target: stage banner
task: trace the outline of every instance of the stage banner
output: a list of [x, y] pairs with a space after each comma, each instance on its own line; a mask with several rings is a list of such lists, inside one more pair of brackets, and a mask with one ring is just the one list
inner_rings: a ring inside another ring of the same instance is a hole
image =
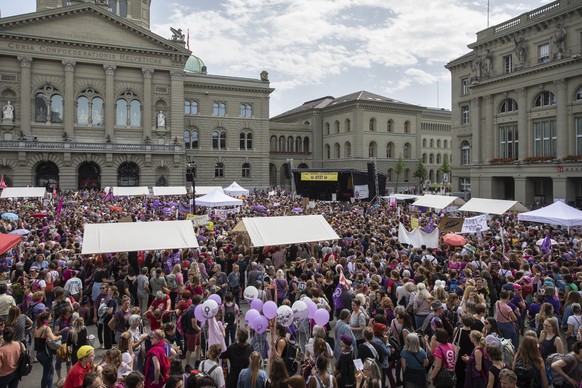
[[355, 199], [365, 199], [369, 197], [369, 192], [368, 185], [366, 184], [364, 185], [355, 185], [354, 188], [354, 195]]
[[441, 232], [444, 233], [461, 232], [463, 225], [463, 223], [464, 219], [460, 217], [443, 217], [440, 222], [438, 227]]
[[195, 226], [202, 226], [206, 225], [210, 223], [210, 219], [209, 215], [203, 215], [197, 216], [199, 215], [188, 214], [187, 216], [187, 220], [191, 220], [194, 227]]
[[301, 181], [337, 181], [338, 179], [338, 173], [336, 172], [301, 172]]

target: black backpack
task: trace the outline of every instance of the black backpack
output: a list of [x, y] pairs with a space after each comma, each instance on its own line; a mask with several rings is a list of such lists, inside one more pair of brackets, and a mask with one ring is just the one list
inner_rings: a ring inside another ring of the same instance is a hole
[[24, 376], [28, 376], [32, 370], [33, 366], [33, 361], [30, 355], [29, 351], [23, 343], [20, 343], [21, 353], [19, 357], [18, 366], [18, 374], [20, 381]]
[[284, 351], [283, 358], [289, 376], [294, 375], [298, 369], [298, 365], [296, 361], [298, 357], [299, 353], [298, 347], [294, 344], [287, 340], [286, 341], [286, 346]]
[[235, 322], [236, 317], [235, 314], [235, 305], [234, 302], [231, 306], [227, 306], [227, 304], [224, 305], [224, 309], [225, 311], [224, 316], [224, 320], [226, 324], [233, 325]]
[[183, 313], [180, 320], [180, 325], [183, 333], [188, 334], [195, 334], [191, 324], [191, 319], [193, 318], [194, 310], [194, 305], [190, 305], [187, 310], [183, 312]]
[[186, 381], [186, 388], [214, 388], [218, 387], [214, 381], [210, 376], [213, 371], [219, 366], [215, 364], [207, 373], [202, 370], [192, 370], [190, 375]]
[[514, 372], [517, 377], [517, 386], [520, 388], [529, 388], [533, 387], [534, 367], [530, 364], [525, 364], [520, 361], [515, 362]]
[[396, 361], [400, 359], [401, 351], [401, 347], [397, 339], [392, 335], [390, 335], [389, 338], [389, 345], [391, 349], [390, 350], [391, 352], [389, 358], [390, 361]]

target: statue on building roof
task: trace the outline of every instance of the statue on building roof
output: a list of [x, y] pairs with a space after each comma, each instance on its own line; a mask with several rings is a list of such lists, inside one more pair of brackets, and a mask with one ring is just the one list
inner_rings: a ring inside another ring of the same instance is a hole
[[181, 28], [176, 29], [171, 27], [170, 28], [170, 29], [173, 35], [172, 36], [171, 40], [177, 42], [184, 43], [185, 41], [185, 33], [184, 35]]
[[493, 55], [492, 53], [488, 48], [483, 59], [483, 70], [484, 76], [488, 76], [488, 77], [492, 75], [493, 67]]
[[269, 81], [269, 73], [267, 71], [263, 70], [260, 74], [260, 80], [263, 81]]

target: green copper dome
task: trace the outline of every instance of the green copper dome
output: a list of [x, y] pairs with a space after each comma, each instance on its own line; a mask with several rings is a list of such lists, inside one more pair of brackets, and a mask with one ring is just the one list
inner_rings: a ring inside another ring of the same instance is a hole
[[189, 72], [196, 73], [205, 73], [206, 71], [206, 67], [201, 59], [194, 55], [191, 55], [189, 59], [187, 61], [184, 70]]

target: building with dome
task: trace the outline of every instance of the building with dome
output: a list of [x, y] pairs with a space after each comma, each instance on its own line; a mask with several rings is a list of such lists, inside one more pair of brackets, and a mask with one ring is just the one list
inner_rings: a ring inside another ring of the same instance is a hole
[[263, 72], [254, 79], [209, 74], [203, 61], [185, 48], [184, 36], [180, 29], [172, 29], [169, 39], [150, 32], [150, 0], [37, 0], [37, 12], [0, 19], [0, 105], [3, 111], [0, 126], [0, 172], [8, 186], [37, 186], [56, 185], [62, 189], [101, 188], [108, 186], [157, 186], [186, 184], [186, 172], [192, 173], [200, 185], [226, 186], [235, 180], [246, 187], [268, 187], [269, 145], [269, 96], [272, 91], [267, 74]]

